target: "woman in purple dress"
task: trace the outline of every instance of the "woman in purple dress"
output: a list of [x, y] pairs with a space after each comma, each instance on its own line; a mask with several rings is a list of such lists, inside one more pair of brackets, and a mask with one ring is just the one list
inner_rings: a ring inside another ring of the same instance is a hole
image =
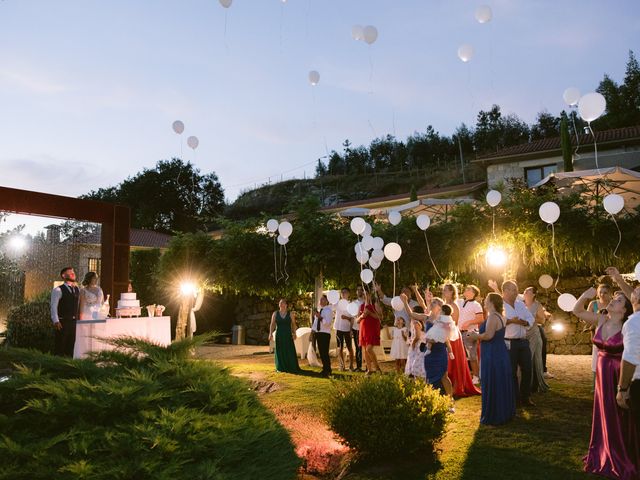
[[584, 459], [586, 472], [601, 475], [612, 479], [631, 480], [640, 478], [639, 462], [640, 458], [638, 438], [633, 421], [628, 411], [619, 408], [615, 400], [623, 347], [622, 326], [632, 311], [631, 305], [624, 295], [616, 295], [606, 308], [596, 313], [585, 310], [586, 301], [595, 297], [596, 291], [593, 287], [581, 295], [574, 308], [573, 313], [582, 320], [597, 327], [592, 341], [598, 348], [598, 353], [591, 437], [588, 452]]

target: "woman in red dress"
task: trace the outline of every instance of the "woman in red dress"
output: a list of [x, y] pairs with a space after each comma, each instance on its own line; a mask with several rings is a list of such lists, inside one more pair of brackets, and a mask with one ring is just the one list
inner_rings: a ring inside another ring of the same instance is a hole
[[356, 321], [360, 324], [359, 339], [362, 348], [367, 369], [367, 374], [371, 374], [376, 371], [381, 372], [373, 347], [380, 345], [380, 339], [381, 321], [383, 317], [382, 308], [378, 300], [372, 301], [371, 292], [365, 291], [365, 301], [360, 307], [360, 314]]

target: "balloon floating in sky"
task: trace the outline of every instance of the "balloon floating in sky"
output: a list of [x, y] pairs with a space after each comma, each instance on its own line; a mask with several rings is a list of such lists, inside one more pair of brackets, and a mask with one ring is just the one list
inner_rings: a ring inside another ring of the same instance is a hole
[[199, 143], [199, 141], [197, 137], [195, 136], [189, 136], [187, 140], [187, 145], [194, 150], [198, 147]]
[[286, 221], [283, 222], [278, 225], [278, 230], [281, 236], [287, 238], [292, 234], [293, 228], [290, 222]]
[[400, 245], [394, 242], [390, 242], [385, 246], [384, 251], [385, 256], [389, 261], [394, 262], [398, 260], [401, 256], [402, 252]]
[[474, 49], [472, 45], [468, 44], [462, 44], [458, 49], [458, 56], [460, 60], [466, 63], [470, 61], [473, 58], [474, 54]]
[[364, 27], [360, 25], [355, 25], [352, 27], [351, 34], [353, 39], [357, 41], [362, 40], [364, 40]]
[[549, 224], [555, 223], [558, 219], [560, 215], [560, 209], [558, 205], [554, 202], [545, 202], [540, 206], [539, 211], [539, 215], [541, 219], [545, 222]]
[[603, 200], [603, 205], [606, 211], [611, 214], [614, 215], [620, 212], [624, 207], [624, 199], [621, 195], [615, 194], [610, 194], [605, 196]]
[[546, 289], [550, 288], [553, 284], [553, 279], [550, 275], [546, 274], [544, 274], [539, 277], [539, 283], [541, 287]]
[[580, 99], [580, 91], [575, 87], [569, 87], [564, 91], [563, 95], [563, 99], [566, 104], [570, 106], [576, 106]]
[[232, 2], [232, 0], [219, 0], [219, 4], [220, 3], [222, 7], [227, 8], [228, 8], [231, 6]]
[[492, 9], [487, 5], [482, 5], [476, 9], [475, 16], [476, 20], [481, 24], [488, 23], [492, 18]]
[[429, 216], [425, 214], [420, 214], [416, 219], [416, 223], [419, 229], [424, 231], [425, 230], [430, 226], [430, 218]]
[[576, 304], [577, 300], [574, 295], [567, 293], [563, 293], [558, 297], [557, 301], [558, 305], [563, 311], [567, 312], [571, 312]]
[[172, 127], [173, 131], [177, 134], [182, 134], [184, 131], [184, 124], [182, 121], [178, 120], [177, 120], [173, 122]]
[[366, 222], [360, 217], [356, 217], [351, 220], [350, 227], [354, 234], [359, 235], [363, 233], [365, 231], [366, 227]]
[[278, 221], [274, 219], [269, 219], [271, 220], [268, 220], [266, 225], [269, 232], [273, 233], [277, 230], [278, 230], [279, 223]]
[[308, 77], [309, 81], [312, 86], [316, 86], [319, 82], [320, 80], [320, 76], [319, 72], [313, 70], [309, 72]]
[[378, 32], [375, 26], [369, 25], [368, 25], [364, 27], [363, 32], [363, 38], [366, 43], [370, 45], [374, 43], [377, 39], [378, 35]]
[[581, 97], [578, 103], [578, 110], [582, 119], [588, 122], [592, 122], [601, 116], [606, 109], [606, 99], [600, 93], [592, 92]]

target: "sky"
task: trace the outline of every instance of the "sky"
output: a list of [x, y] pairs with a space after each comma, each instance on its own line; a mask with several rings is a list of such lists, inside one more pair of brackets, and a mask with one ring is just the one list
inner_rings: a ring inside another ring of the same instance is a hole
[[[586, 93], [595, 89], [605, 73], [622, 82], [629, 48], [640, 54], [640, 2], [636, 0], [603, 1], [575, 0], [496, 0], [491, 2], [446, 0], [251, 0], [237, 0], [226, 10], [215, 0], [1, 0], [0, 5], [0, 185], [73, 196], [118, 183], [161, 160], [181, 155], [205, 173], [216, 172], [230, 202], [242, 191], [270, 181], [313, 175], [317, 160], [349, 139], [354, 145], [369, 144], [374, 137], [391, 134], [402, 140], [429, 125], [449, 136], [461, 122], [473, 125], [478, 111], [499, 103], [504, 113], [515, 113], [531, 124], [542, 109], [556, 114], [563, 109], [562, 92], [571, 85]], [[356, 24], [376, 26], [380, 35], [373, 45], [351, 39], [351, 27]], [[473, 14], [483, 2], [492, 7], [493, 20], [479, 25]], [[476, 53], [469, 63], [459, 61], [456, 51], [463, 42], [473, 45]], [[172, 121], [180, 119], [187, 126], [182, 137], [171, 131]], [[320, 72], [320, 83], [313, 88], [307, 79], [310, 69]], [[186, 146], [186, 137], [196, 135], [200, 143], [195, 151]]]

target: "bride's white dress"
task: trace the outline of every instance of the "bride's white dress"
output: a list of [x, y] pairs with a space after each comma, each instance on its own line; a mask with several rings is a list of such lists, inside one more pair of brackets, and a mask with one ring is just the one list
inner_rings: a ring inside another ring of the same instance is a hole
[[[97, 293], [92, 292], [87, 288], [83, 288], [80, 293], [82, 299], [81, 303], [80, 320], [90, 320], [98, 317], [100, 309], [104, 301], [104, 295], [101, 288], [97, 286]], [[96, 316], [94, 316], [94, 312], [96, 312]]]

